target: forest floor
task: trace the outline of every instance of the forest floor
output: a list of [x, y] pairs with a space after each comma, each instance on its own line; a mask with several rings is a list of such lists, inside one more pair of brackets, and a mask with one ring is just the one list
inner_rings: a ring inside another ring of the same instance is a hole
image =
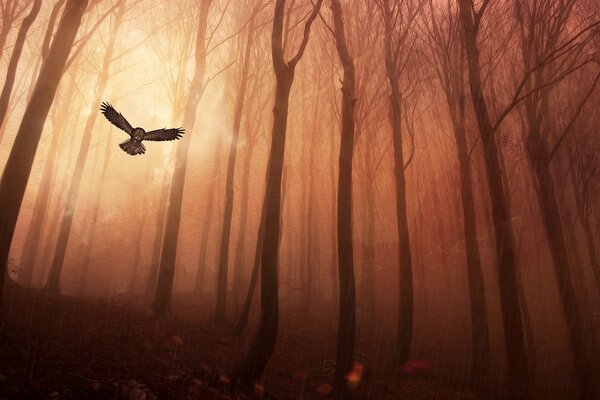
[[[254, 332], [252, 324], [241, 338], [233, 336], [231, 327], [218, 327], [211, 323], [210, 311], [192, 303], [184, 297], [175, 299], [172, 316], [163, 321], [151, 317], [144, 302], [130, 298], [102, 299], [45, 296], [42, 292], [8, 285], [5, 290], [0, 335], [0, 399], [125, 399], [129, 400], [174, 399], [324, 399], [329, 398], [335, 348], [335, 334], [321, 334], [320, 326], [333, 323], [325, 314], [310, 314], [311, 324], [304, 324], [302, 329], [281, 329], [276, 351], [263, 377], [264, 386], [256, 384], [254, 394], [232, 393], [229, 389], [229, 373], [245, 353]], [[352, 399], [484, 399], [453, 383], [451, 377], [430, 373], [428, 361], [416, 360], [389, 376], [366, 364]], [[385, 361], [370, 360], [375, 366]]]

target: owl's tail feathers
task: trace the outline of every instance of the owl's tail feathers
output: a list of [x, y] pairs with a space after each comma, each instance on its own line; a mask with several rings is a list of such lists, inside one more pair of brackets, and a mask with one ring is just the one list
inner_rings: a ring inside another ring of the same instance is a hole
[[124, 151], [131, 155], [133, 155], [144, 154], [146, 149], [144, 145], [140, 142], [137, 143], [130, 139], [126, 141], [119, 144], [120, 148]]

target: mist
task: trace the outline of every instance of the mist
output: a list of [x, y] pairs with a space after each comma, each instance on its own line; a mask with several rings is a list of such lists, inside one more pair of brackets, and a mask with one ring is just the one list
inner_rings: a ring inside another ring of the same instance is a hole
[[[600, 5], [591, 0], [274, 0], [2, 0], [0, 34], [0, 267], [0, 398], [193, 399], [535, 399], [600, 398], [600, 155]], [[131, 129], [141, 127], [147, 134], [135, 156], [121, 143], [136, 140]], [[163, 129], [160, 139], [147, 132]]]

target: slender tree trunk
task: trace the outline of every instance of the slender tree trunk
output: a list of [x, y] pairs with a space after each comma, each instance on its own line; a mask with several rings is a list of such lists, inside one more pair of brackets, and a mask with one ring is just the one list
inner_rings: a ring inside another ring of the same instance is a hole
[[51, 47], [47, 61], [42, 68], [38, 80], [43, 83], [36, 86], [30, 101], [27, 105], [4, 171], [0, 180], [0, 202], [2, 209], [0, 216], [0, 293], [1, 296], [8, 257], [10, 247], [19, 212], [44, 124], [53, 101], [70, 50], [80, 25], [82, 16], [88, 2], [87, 0], [68, 0], [56, 34], [56, 40]]
[[65, 2], [65, 0], [57, 0], [52, 9], [48, 22], [44, 36], [43, 43], [42, 41], [41, 57], [38, 57], [35, 65], [33, 69], [33, 72], [27, 95], [27, 102], [31, 97], [32, 93], [35, 86], [35, 79], [41, 66], [46, 59], [49, 51], [51, 41], [54, 34], [54, 30], [60, 9], [61, 9]]
[[283, 24], [286, 0], [276, 0], [272, 36], [272, 45], [273, 65], [276, 79], [275, 98], [273, 112], [272, 142], [267, 167], [266, 186], [263, 210], [264, 226], [264, 241], [261, 251], [261, 316], [258, 330], [248, 352], [236, 370], [236, 376], [244, 385], [252, 385], [262, 374], [274, 350], [277, 334], [279, 316], [278, 281], [278, 258], [280, 239], [281, 199], [281, 187], [290, 92], [294, 78], [295, 67], [303, 55], [310, 33], [310, 28], [317, 16], [323, 0], [318, 0], [305, 24], [304, 35], [300, 48], [292, 60], [288, 62], [284, 61], [283, 38]]
[[471, 96], [483, 147], [489, 194], [492, 204], [492, 215], [494, 224], [501, 307], [504, 326], [504, 336], [508, 363], [509, 397], [513, 399], [522, 399], [527, 397], [529, 376], [529, 370], [518, 289], [516, 272], [517, 266], [513, 228], [509, 202], [503, 182], [497, 147], [486, 101], [484, 96], [480, 70], [479, 52], [477, 42], [477, 30], [472, 13], [473, 3], [468, 0], [459, 0], [461, 20], [463, 27], [468, 66], [468, 70]]
[[208, 189], [208, 198], [203, 226], [204, 226], [200, 242], [200, 252], [198, 268], [196, 273], [194, 291], [198, 296], [201, 294], [204, 282], [204, 278], [207, 266], [208, 246], [209, 238], [213, 219], [216, 191], [216, 185], [221, 174], [221, 161], [222, 153], [223, 135], [218, 135], [214, 156], [212, 161], [211, 182]]
[[[311, 277], [310, 267], [307, 262], [307, 219], [306, 214], [307, 206], [308, 186], [303, 174], [301, 174], [301, 189], [300, 204], [296, 212], [299, 217], [299, 228], [298, 232], [299, 240], [299, 256], [298, 275], [302, 296], [304, 296], [304, 302], [305, 310], [308, 310], [309, 304], [309, 280]], [[305, 170], [306, 154], [307, 143], [306, 140], [302, 140], [301, 149], [301, 153], [299, 161], [299, 165], [302, 165], [301, 169]]]
[[337, 185], [336, 172], [336, 160], [334, 148], [335, 146], [335, 138], [336, 134], [334, 121], [332, 121], [330, 136], [330, 184], [332, 195], [330, 205], [331, 231], [330, 242], [331, 253], [330, 270], [330, 278], [332, 282], [333, 299], [337, 301], [339, 294], [339, 285], [337, 277], [338, 258], [337, 247], [337, 232], [336, 225], [337, 205], [335, 200], [337, 197], [337, 193], [336, 189]]
[[396, 196], [396, 203], [399, 257], [399, 304], [398, 309], [396, 361], [401, 364], [408, 360], [411, 346], [413, 331], [413, 302], [414, 304], [412, 261], [407, 215], [406, 194], [406, 186], [404, 172], [403, 141], [402, 136], [402, 96], [399, 85], [399, 78], [396, 63], [394, 56], [395, 49], [392, 48], [393, 22], [392, 12], [388, 0], [383, 0], [383, 8], [385, 33], [384, 37], [386, 70], [391, 91], [389, 99], [389, 118], [391, 123], [394, 154], [394, 165]]
[[[42, 230], [49, 206], [50, 200], [50, 194], [57, 164], [57, 156], [66, 123], [66, 118], [60, 118], [57, 124], [53, 125], [52, 137], [44, 165], [43, 171], [34, 205], [32, 218], [27, 231], [26, 237], [20, 259], [20, 263], [22, 271], [22, 278], [21, 283], [25, 286], [30, 286], [32, 283], [32, 278], [38, 257], [38, 251], [40, 242], [42, 235]], [[66, 91], [65, 99], [59, 109], [54, 111], [62, 115], [66, 115], [75, 92], [75, 80], [70, 80]]]
[[600, 399], [600, 353], [599, 342], [595, 325], [590, 325], [583, 311], [577, 301], [577, 291], [573, 283], [571, 272], [565, 235], [561, 219], [556, 191], [549, 166], [550, 161], [547, 147], [531, 114], [533, 110], [529, 110], [529, 130], [527, 138], [526, 147], [529, 162], [533, 170], [537, 188], [537, 201], [541, 211], [543, 225], [550, 248], [557, 285], [565, 319], [567, 323], [571, 348], [573, 352], [575, 368], [581, 384], [582, 398], [587, 399]]
[[91, 259], [91, 256], [97, 230], [97, 224], [99, 216], [101, 202], [105, 184], [108, 167], [111, 157], [111, 151], [113, 144], [109, 135], [106, 143], [104, 159], [100, 176], [97, 186], [97, 190], [93, 202], [93, 207], [92, 216], [88, 232], [88, 238], [85, 245], [78, 291], [81, 296], [85, 294]]
[[[236, 336], [240, 336], [248, 323], [250, 311], [258, 277], [258, 273], [260, 269], [261, 255], [261, 251], [264, 241], [264, 233], [265, 229], [264, 222], [264, 206], [261, 212], [261, 216], [258, 233], [254, 261], [252, 270], [248, 289], [243, 307], [235, 327], [235, 332]], [[282, 203], [283, 201], [283, 195], [282, 197]]]
[[469, 151], [466, 134], [465, 107], [465, 91], [463, 65], [464, 56], [461, 49], [459, 70], [452, 72], [448, 62], [444, 61], [444, 82], [447, 106], [451, 117], [459, 164], [461, 202], [463, 214], [463, 224], [469, 292], [472, 339], [472, 357], [470, 379], [476, 388], [481, 388], [482, 380], [488, 366], [489, 356], [489, 332], [483, 275], [477, 230], [476, 214]]
[[[309, 162], [307, 167], [308, 181], [307, 187], [308, 193], [306, 196], [308, 201], [306, 218], [307, 222], [307, 242], [306, 246], [307, 254], [307, 292], [306, 309], [309, 310], [312, 302], [318, 290], [317, 284], [319, 280], [318, 259], [318, 253], [316, 250], [318, 239], [318, 230], [313, 221], [315, 212], [314, 211], [316, 203], [315, 199], [316, 155], [316, 149], [317, 143], [315, 136], [318, 131], [318, 107], [315, 107], [315, 112], [312, 119], [312, 127], [310, 131], [311, 138], [309, 144]], [[317, 97], [316, 102], [319, 103], [320, 99]]]
[[293, 293], [296, 288], [301, 288], [302, 282], [302, 278], [299, 272], [300, 268], [295, 265], [295, 261], [293, 249], [293, 242], [294, 244], [292, 224], [291, 221], [293, 220], [292, 209], [292, 205], [290, 201], [286, 201], [288, 191], [290, 186], [289, 181], [289, 172], [290, 166], [285, 166], [282, 175], [282, 195], [281, 206], [285, 215], [281, 217], [288, 222], [289, 226], [285, 229], [286, 235], [285, 241], [287, 248], [287, 255], [285, 265], [286, 265], [287, 279], [287, 286], [290, 293]]
[[[7, 112], [12, 90], [14, 86], [18, 64], [20, 59], [28, 31], [35, 20], [41, 8], [41, 0], [34, 0], [30, 13], [24, 19], [19, 30], [8, 66], [3, 88], [0, 97], [0, 127], [3, 125]], [[0, 130], [0, 142], [2, 138], [2, 134], [3, 130]]]
[[229, 154], [227, 174], [225, 189], [225, 200], [223, 222], [221, 233], [218, 280], [217, 281], [217, 299], [215, 313], [215, 323], [224, 323], [226, 319], [227, 280], [229, 253], [229, 244], [231, 232], [231, 226], [233, 210], [234, 190], [234, 176], [240, 127], [248, 81], [250, 61], [252, 47], [256, 13], [254, 13], [250, 19], [243, 61], [241, 80], [236, 99], [234, 115], [232, 135]]
[[337, 51], [343, 71], [342, 88], [341, 129], [341, 139], [339, 159], [337, 226], [339, 265], [339, 302], [337, 336], [336, 367], [334, 377], [334, 387], [339, 395], [343, 396], [345, 385], [345, 377], [353, 368], [356, 323], [355, 318], [355, 287], [353, 249], [352, 209], [352, 178], [355, 128], [355, 73], [354, 60], [347, 49], [342, 7], [339, 0], [331, 0], [331, 7], [334, 24], [334, 34]]
[[144, 229], [147, 213], [147, 199], [146, 199], [143, 210], [141, 220], [139, 224], [138, 230], [136, 233], [136, 248], [133, 263], [133, 268], [129, 285], [128, 291], [129, 295], [134, 295], [135, 283], [137, 277], [142, 257], [142, 242]]
[[110, 65], [112, 60], [115, 44], [118, 37], [118, 31], [125, 12], [125, 1], [123, 0], [117, 14], [114, 27], [106, 49], [94, 99], [82, 136], [82, 140], [71, 183], [69, 189], [62, 221], [56, 246], [46, 287], [47, 293], [56, 294], [60, 294], [60, 282], [61, 274], [76, 206], [78, 201], [79, 191], [88, 154], [91, 142], [93, 130], [97, 117], [101, 101], [108, 81], [110, 76]]
[[579, 189], [575, 183], [576, 181], [574, 169], [574, 160], [570, 160], [571, 164], [569, 167], [571, 178], [574, 184], [575, 203], [577, 216], [584, 231], [585, 239], [585, 243], [587, 248], [591, 266], [595, 281], [595, 286], [598, 293], [600, 296], [600, 263], [596, 249], [592, 226], [586, 212], [584, 197], [581, 191], [586, 189]]
[[460, 172], [460, 187], [466, 255], [471, 318], [472, 340], [472, 350], [471, 381], [478, 387], [486, 370], [489, 358], [489, 331], [487, 319], [487, 310], [485, 296], [485, 291], [477, 231], [476, 215], [474, 197], [472, 189], [472, 180], [470, 162], [464, 126], [464, 113], [461, 117], [461, 123], [453, 129], [457, 148]]
[[[261, 216], [258, 233], [254, 261], [247, 293], [243, 308], [235, 328], [235, 335], [240, 336], [248, 322], [250, 310], [255, 291], [261, 259], [261, 251], [264, 241], [264, 204], [261, 212]], [[288, 190], [287, 189], [286, 178], [288, 167], [285, 167], [283, 173], [282, 181], [281, 200], [282, 208], [285, 207]], [[291, 261], [289, 261], [288, 266], [292, 265]], [[288, 260], [292, 260], [290, 256]]]
[[365, 161], [367, 174], [364, 193], [364, 200], [366, 207], [364, 226], [365, 236], [365, 245], [363, 253], [361, 276], [361, 286], [365, 302], [364, 310], [367, 320], [367, 325], [370, 329], [375, 327], [375, 277], [376, 273], [375, 268], [375, 245], [374, 241], [375, 235], [375, 211], [374, 198], [375, 194], [374, 185], [375, 172], [373, 170], [371, 143], [366, 142], [365, 151]]
[[175, 269], [176, 255], [184, 187], [188, 153], [190, 145], [191, 135], [194, 128], [196, 117], [196, 111], [201, 98], [205, 83], [206, 61], [206, 37], [208, 22], [208, 14], [213, 0], [200, 0], [199, 24], [196, 39], [195, 68], [184, 113], [184, 126], [187, 131], [186, 138], [177, 146], [176, 164], [171, 185], [163, 244], [154, 304], [154, 312], [157, 317], [165, 317], [170, 312], [173, 282]]
[[156, 230], [153, 243], [151, 259], [146, 290], [146, 297], [149, 298], [155, 293], [156, 289], [157, 276], [159, 267], [162, 245], [164, 238], [164, 230], [168, 200], [170, 189], [170, 177], [166, 172], [163, 179], [163, 180], [156, 220]]
[[249, 185], [251, 161], [254, 149], [253, 144], [249, 144], [248, 150], [242, 168], [240, 206], [240, 212], [239, 229], [236, 244], [234, 263], [234, 277], [233, 288], [234, 298], [236, 305], [236, 312], [239, 311], [239, 305], [241, 301], [241, 297], [243, 284], [243, 276], [245, 269], [245, 242], [247, 225], [249, 194]]

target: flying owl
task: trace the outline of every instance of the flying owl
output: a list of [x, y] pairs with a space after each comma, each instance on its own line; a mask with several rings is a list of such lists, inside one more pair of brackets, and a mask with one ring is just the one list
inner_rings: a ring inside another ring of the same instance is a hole
[[146, 147], [141, 142], [145, 140], [156, 141], [169, 141], [181, 138], [184, 133], [184, 128], [179, 128], [167, 129], [163, 128], [147, 132], [143, 129], [139, 127], [133, 128], [123, 115], [115, 110], [109, 103], [103, 102], [100, 109], [102, 114], [114, 125], [129, 134], [131, 138], [119, 144], [121, 149], [131, 155], [145, 154]]

